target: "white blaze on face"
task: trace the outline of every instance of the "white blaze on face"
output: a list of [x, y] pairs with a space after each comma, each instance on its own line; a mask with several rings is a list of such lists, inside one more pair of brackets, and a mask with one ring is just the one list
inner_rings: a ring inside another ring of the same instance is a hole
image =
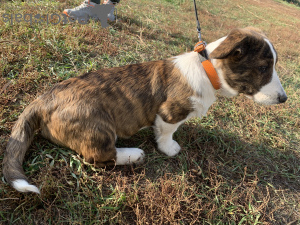
[[260, 91], [253, 96], [254, 101], [259, 103], [268, 105], [282, 103], [286, 101], [287, 97], [285, 92], [280, 82], [279, 78], [275, 69], [276, 59], [276, 53], [271, 43], [266, 39], [265, 40], [268, 44], [272, 52], [274, 60], [273, 71], [271, 81], [260, 89]]

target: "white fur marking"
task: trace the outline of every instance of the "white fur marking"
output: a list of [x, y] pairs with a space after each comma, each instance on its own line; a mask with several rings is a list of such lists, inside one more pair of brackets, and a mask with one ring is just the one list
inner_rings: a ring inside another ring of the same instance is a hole
[[269, 46], [272, 52], [274, 60], [273, 70], [272, 77], [271, 81], [260, 89], [260, 91], [253, 96], [254, 101], [258, 102], [259, 103], [268, 105], [272, 104], [276, 104], [279, 103], [278, 98], [280, 96], [286, 96], [286, 94], [280, 82], [279, 78], [275, 69], [276, 59], [276, 53], [272, 45], [269, 40], [265, 39], [265, 40]]
[[203, 95], [203, 91], [214, 93], [214, 89], [201, 63], [197, 52], [189, 52], [184, 54], [174, 57], [173, 63], [174, 63], [176, 67], [177, 67], [187, 80], [192, 89], [200, 95]]
[[196, 111], [201, 101], [201, 106], [208, 109], [216, 99], [215, 96], [215, 90], [212, 85], [201, 63], [197, 52], [190, 52], [178, 56], [174, 58], [173, 62], [187, 80], [187, 81], [191, 87], [195, 92], [197, 96], [197, 104], [194, 104], [193, 98], [190, 99], [194, 106]]
[[33, 192], [39, 194], [40, 194], [40, 193], [39, 189], [35, 186], [34, 185], [30, 185], [26, 180], [21, 179], [17, 179], [12, 182], [12, 186], [18, 191], [23, 192]]
[[134, 163], [138, 164], [143, 163], [144, 157], [145, 156], [144, 151], [138, 148], [116, 148], [117, 153], [116, 156], [116, 165], [129, 165]]

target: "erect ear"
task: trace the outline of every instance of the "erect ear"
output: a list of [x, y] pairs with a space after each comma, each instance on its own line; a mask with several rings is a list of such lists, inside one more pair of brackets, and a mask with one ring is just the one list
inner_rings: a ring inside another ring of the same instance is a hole
[[209, 55], [210, 58], [221, 59], [227, 58], [230, 55], [237, 58], [241, 57], [243, 55], [244, 51], [242, 43], [245, 39], [247, 36], [247, 34], [241, 29], [233, 29], [224, 41]]

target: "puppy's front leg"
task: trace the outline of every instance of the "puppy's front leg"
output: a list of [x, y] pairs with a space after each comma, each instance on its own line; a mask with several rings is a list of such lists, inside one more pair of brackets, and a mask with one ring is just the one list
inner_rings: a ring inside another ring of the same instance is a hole
[[155, 122], [155, 126], [154, 129], [159, 150], [169, 156], [174, 156], [179, 153], [179, 152], [181, 148], [177, 142], [173, 140], [173, 134], [177, 129], [185, 120], [179, 122], [174, 124], [168, 123], [164, 121], [163, 120], [161, 116], [157, 115]]

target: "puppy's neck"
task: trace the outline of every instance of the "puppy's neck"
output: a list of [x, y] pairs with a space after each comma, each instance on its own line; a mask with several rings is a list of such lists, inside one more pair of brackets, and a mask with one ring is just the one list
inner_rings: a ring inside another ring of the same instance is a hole
[[[222, 85], [221, 90], [220, 88], [219, 94], [223, 96], [230, 97], [236, 96], [238, 94], [236, 90], [232, 89], [227, 83], [225, 80], [222, 68], [222, 64], [220, 60], [216, 59], [210, 59], [216, 71], [217, 71], [220, 82]], [[208, 56], [228, 37], [226, 36], [225, 36], [207, 45], [206, 49], [208, 54]]]

